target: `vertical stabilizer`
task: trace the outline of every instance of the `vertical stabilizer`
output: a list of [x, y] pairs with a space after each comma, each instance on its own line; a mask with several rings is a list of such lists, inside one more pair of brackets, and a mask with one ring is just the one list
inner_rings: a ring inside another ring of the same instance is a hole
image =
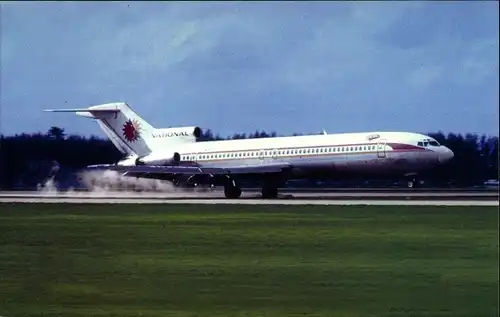
[[155, 129], [135, 112], [125, 103], [109, 103], [82, 109], [67, 109], [45, 110], [52, 112], [73, 112], [81, 116], [91, 118], [98, 120], [100, 126], [116, 147], [123, 153], [128, 155], [143, 156], [152, 152], [151, 143], [152, 136]]

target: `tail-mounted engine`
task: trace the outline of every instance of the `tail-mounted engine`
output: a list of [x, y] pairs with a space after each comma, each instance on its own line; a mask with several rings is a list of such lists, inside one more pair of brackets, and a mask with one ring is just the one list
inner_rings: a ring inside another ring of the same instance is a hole
[[164, 165], [162, 166], [169, 165], [174, 165], [179, 163], [181, 158], [179, 153], [177, 152], [170, 152], [172, 153], [151, 154], [137, 158], [135, 162], [136, 165], [152, 165], [157, 166]]

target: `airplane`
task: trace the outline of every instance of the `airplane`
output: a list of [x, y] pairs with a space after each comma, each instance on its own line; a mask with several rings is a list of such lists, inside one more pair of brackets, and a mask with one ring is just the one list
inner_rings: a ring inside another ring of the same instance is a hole
[[124, 155], [124, 159], [112, 164], [102, 164], [87, 166], [85, 170], [114, 170], [125, 176], [168, 180], [176, 186], [190, 186], [209, 185], [210, 187], [223, 186], [226, 198], [238, 198], [242, 195], [241, 184], [245, 181], [258, 181], [262, 184], [261, 193], [263, 198], [277, 198], [278, 189], [291, 180], [337, 177], [404, 177], [407, 181], [407, 186], [411, 188], [419, 186], [419, 174], [450, 161], [454, 156], [453, 152], [433, 138], [422, 134], [407, 132], [374, 132], [329, 134], [298, 136], [197, 142], [202, 132], [201, 128], [196, 126], [157, 129], [145, 121], [126, 102], [115, 102], [77, 109], [49, 109], [43, 111], [52, 112], [71, 112], [84, 117], [95, 119], [111, 141]]

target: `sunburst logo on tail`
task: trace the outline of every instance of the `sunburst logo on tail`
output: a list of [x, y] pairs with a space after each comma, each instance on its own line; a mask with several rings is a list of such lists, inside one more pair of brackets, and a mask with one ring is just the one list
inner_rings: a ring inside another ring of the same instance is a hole
[[135, 120], [132, 120], [128, 119], [123, 126], [123, 135], [127, 141], [132, 142], [136, 141], [139, 138], [140, 134], [140, 130], [141, 128], [139, 122]]

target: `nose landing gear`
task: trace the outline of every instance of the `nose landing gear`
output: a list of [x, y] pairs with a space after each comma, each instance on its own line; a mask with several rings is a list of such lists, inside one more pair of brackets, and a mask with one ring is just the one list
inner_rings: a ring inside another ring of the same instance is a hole
[[410, 188], [414, 188], [417, 182], [414, 180], [408, 180], [407, 183], [407, 187]]
[[406, 187], [409, 188], [416, 188], [420, 187], [423, 183], [424, 182], [415, 177], [412, 178], [407, 180]]

